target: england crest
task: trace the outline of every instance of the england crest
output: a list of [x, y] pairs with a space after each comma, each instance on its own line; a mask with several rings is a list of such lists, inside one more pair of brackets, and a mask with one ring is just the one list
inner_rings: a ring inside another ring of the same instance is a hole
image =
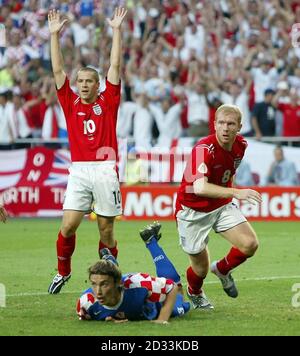
[[93, 106], [93, 110], [96, 116], [97, 114], [98, 116], [101, 115], [102, 111], [102, 110], [99, 104], [97, 104]]

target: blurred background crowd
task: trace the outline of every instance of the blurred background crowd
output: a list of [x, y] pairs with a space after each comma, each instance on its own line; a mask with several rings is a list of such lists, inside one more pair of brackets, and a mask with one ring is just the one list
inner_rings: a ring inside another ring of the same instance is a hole
[[126, 6], [129, 10], [123, 29], [122, 103], [120, 107], [117, 131], [119, 137], [131, 137], [137, 147], [169, 146], [173, 140], [182, 137], [201, 137], [214, 132], [213, 121], [216, 108], [223, 103], [237, 104], [243, 112], [243, 123], [242, 134], [260, 139], [264, 137], [294, 137], [294, 145], [300, 145], [300, 46], [297, 41], [300, 34], [294, 24], [300, 23], [300, 0], [131, 0], [127, 1], [99, 0], [64, 1], [30, 0], [1, 0], [0, 23], [6, 26], [6, 47], [0, 47], [0, 148], [5, 149], [15, 148], [14, 141], [18, 138], [63, 138], [67, 135], [63, 114], [56, 97], [50, 61], [47, 13], [50, 8], [56, 8], [70, 20], [62, 32], [61, 42], [66, 72], [74, 86], [75, 74], [80, 67], [88, 65], [98, 69], [101, 79], [101, 91], [108, 68], [112, 33], [106, 23], [106, 18], [111, 16], [116, 5]]

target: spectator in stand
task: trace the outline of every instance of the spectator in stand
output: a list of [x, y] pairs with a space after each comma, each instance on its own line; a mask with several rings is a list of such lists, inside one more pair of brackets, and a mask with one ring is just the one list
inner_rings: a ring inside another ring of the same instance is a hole
[[28, 123], [32, 130], [33, 137], [41, 137], [44, 116], [47, 108], [45, 101], [42, 96], [41, 90], [42, 84], [43, 86], [43, 81], [46, 81], [46, 78], [44, 77], [33, 83], [28, 82], [28, 87], [26, 84], [26, 91], [22, 93], [22, 86], [21, 91], [24, 98], [25, 98], [25, 102], [23, 108], [28, 121]]
[[[281, 96], [277, 99], [273, 98], [273, 105], [275, 109], [277, 107], [276, 103], [285, 104], [289, 104], [290, 102], [290, 91], [288, 83], [285, 81], [279, 81], [277, 85], [277, 93], [275, 96], [277, 95], [279, 91], [281, 92]], [[275, 118], [276, 124], [276, 136], [283, 136], [283, 115], [281, 111], [280, 110], [276, 110], [276, 114]]]
[[241, 134], [244, 136], [251, 136], [252, 128], [250, 120], [249, 99], [249, 92], [252, 81], [251, 77], [249, 76], [247, 81], [245, 85], [236, 80], [237, 81], [230, 81], [229, 92], [222, 91], [220, 99], [223, 103], [237, 105], [240, 109], [243, 115], [242, 118], [242, 125]]
[[264, 101], [260, 103], [255, 104], [252, 114], [252, 126], [254, 130], [255, 137], [260, 140], [262, 136], [275, 136], [275, 117], [276, 111], [272, 104], [272, 101], [275, 94], [274, 90], [270, 89], [266, 89], [264, 95]]
[[152, 145], [152, 129], [154, 120], [152, 116], [148, 106], [149, 104], [149, 100], [146, 94], [144, 93], [139, 95], [137, 102], [137, 106], [134, 117], [133, 122], [133, 135], [135, 142], [136, 148], [137, 146], [138, 151], [142, 151], [151, 149]]
[[283, 95], [283, 90], [279, 90], [273, 99], [273, 106], [282, 112], [283, 118], [283, 125], [282, 136], [287, 137], [300, 137], [300, 108], [299, 97], [297, 92], [294, 87], [290, 91], [289, 99], [290, 97], [290, 103], [280, 102], [280, 99]]
[[250, 166], [246, 161], [242, 160], [236, 172], [234, 183], [238, 186], [246, 186], [244, 187], [251, 186], [255, 186], [254, 181]]
[[[32, 138], [32, 131], [28, 123], [26, 115], [24, 111], [24, 106], [23, 108], [24, 101], [21, 95], [20, 90], [19, 88], [14, 88], [13, 93], [13, 118], [15, 122], [17, 134], [17, 138], [22, 139], [28, 139]], [[31, 146], [30, 143], [26, 143], [22, 144], [16, 144], [15, 148], [28, 148]]]
[[[189, 97], [190, 121], [202, 119], [193, 115], [193, 106], [201, 107], [194, 112], [201, 110], [206, 118], [204, 101], [200, 102], [199, 98], [211, 83], [215, 81], [218, 91], [224, 90], [224, 82], [228, 77], [232, 81], [238, 81], [241, 88], [246, 88], [246, 81], [242, 73], [236, 75], [237, 61], [242, 61], [242, 66], [254, 80], [249, 92], [249, 110], [253, 110], [253, 104], [263, 101], [265, 89], [270, 88], [275, 90], [278, 80], [286, 79], [291, 87], [300, 88], [300, 72], [299, 68], [300, 48], [292, 48], [289, 34], [293, 24], [300, 22], [300, 8], [295, 1], [266, 0], [262, 1], [211, 1], [207, 0], [197, 1], [178, 0], [174, 1], [143, 0], [135, 2], [129, 1], [130, 15], [123, 31], [125, 47], [124, 58], [126, 69], [123, 74], [126, 92], [126, 101], [131, 100], [136, 104], [137, 96], [134, 91], [146, 92], [149, 100], [157, 102], [174, 87], [174, 80], [186, 90], [192, 89], [187, 81], [189, 64], [195, 61], [201, 62], [203, 68], [199, 68], [201, 86], [200, 93], [194, 88], [194, 93]], [[36, 93], [36, 78], [45, 79], [49, 68], [49, 34], [44, 8], [50, 1], [4, 1], [0, 8], [0, 22], [6, 25], [7, 47], [0, 50], [0, 91], [17, 86], [21, 87], [21, 94], [26, 101], [24, 108], [34, 136], [40, 137], [43, 117], [46, 109]], [[61, 43], [66, 72], [71, 79], [71, 73], [88, 64], [98, 68], [102, 78], [107, 74], [109, 58], [109, 48], [112, 32], [105, 20], [106, 16], [110, 16], [115, 3], [124, 4], [126, 0], [80, 1], [54, 1], [60, 12], [70, 18], [71, 26], [63, 30], [61, 36]], [[182, 111], [183, 128], [188, 129], [186, 109]], [[242, 133], [245, 135], [247, 126], [243, 125]], [[154, 138], [151, 133], [150, 141]], [[243, 101], [247, 107], [247, 100]], [[43, 85], [39, 84], [37, 90]]]
[[[133, 122], [137, 109], [137, 105], [135, 102], [129, 101], [122, 101], [118, 112], [117, 127], [117, 136], [120, 138], [126, 138], [133, 135]], [[124, 98], [124, 96], [121, 97]]]
[[11, 101], [11, 92], [6, 91], [8, 92], [0, 93], [0, 150], [4, 150], [13, 148], [13, 143], [17, 136], [17, 130], [16, 123], [14, 119], [14, 114], [13, 116], [14, 108], [13, 104]]
[[264, 94], [267, 89], [271, 88], [275, 90], [278, 77], [277, 69], [272, 66], [272, 60], [266, 57], [261, 56], [260, 63], [259, 67], [251, 69], [251, 73], [253, 77], [255, 94], [255, 103], [263, 102], [261, 101], [264, 100]]
[[188, 135], [192, 137], [202, 137], [207, 135], [209, 131], [209, 108], [206, 97], [205, 82], [201, 75], [201, 68], [202, 64], [197, 61], [192, 61], [189, 65], [187, 89], [186, 93], [188, 105], [188, 120], [189, 126], [188, 131]]
[[[154, 117], [154, 119], [158, 128], [159, 134], [157, 141], [156, 146], [161, 147], [170, 147], [172, 140], [180, 137], [182, 132], [182, 128], [180, 118], [182, 107], [181, 101], [174, 105], [172, 105], [170, 97], [166, 97], [162, 100], [161, 105], [150, 104], [149, 107], [150, 111]], [[183, 100], [183, 95], [180, 99]]]
[[[45, 77], [41, 91], [42, 96], [45, 101], [46, 109], [43, 120], [42, 132], [42, 136], [45, 140], [61, 138], [61, 139], [65, 139], [68, 137], [67, 133], [65, 117], [61, 106], [58, 101], [56, 93], [55, 86], [53, 79], [49, 77]], [[52, 148], [60, 148], [65, 145], [58, 143], [51, 143], [46, 146]]]
[[299, 184], [296, 168], [294, 163], [289, 161], [284, 157], [284, 153], [282, 148], [279, 144], [274, 150], [274, 154], [275, 160], [271, 165], [268, 173], [266, 181], [266, 185], [285, 186], [295, 186]]

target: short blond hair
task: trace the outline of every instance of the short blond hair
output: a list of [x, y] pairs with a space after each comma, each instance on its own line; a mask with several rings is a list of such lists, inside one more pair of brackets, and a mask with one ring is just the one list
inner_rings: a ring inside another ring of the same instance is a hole
[[222, 104], [217, 110], [215, 114], [215, 121], [216, 121], [219, 114], [222, 114], [227, 115], [232, 114], [236, 115], [239, 124], [241, 124], [242, 118], [242, 113], [238, 106], [230, 104]]
[[78, 74], [81, 72], [87, 72], [92, 73], [94, 78], [96, 82], [99, 82], [100, 81], [99, 77], [99, 73], [94, 68], [88, 67], [83, 67], [79, 69], [76, 76], [76, 82], [78, 79]]

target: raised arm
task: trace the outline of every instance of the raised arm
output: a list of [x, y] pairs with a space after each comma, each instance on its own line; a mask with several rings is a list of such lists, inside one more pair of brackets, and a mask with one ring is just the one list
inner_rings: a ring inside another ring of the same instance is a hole
[[121, 55], [121, 25], [126, 15], [127, 10], [123, 8], [117, 7], [112, 20], [107, 19], [108, 23], [112, 28], [113, 30], [112, 45], [110, 57], [110, 66], [108, 71], [107, 78], [109, 82], [115, 85], [119, 84], [120, 77]]
[[67, 19], [61, 20], [59, 11], [55, 10], [49, 10], [48, 17], [48, 22], [50, 34], [50, 44], [51, 58], [52, 66], [55, 82], [57, 89], [60, 89], [64, 83], [66, 78], [66, 74], [63, 69], [63, 59], [59, 41], [59, 35], [64, 25], [68, 21]]

